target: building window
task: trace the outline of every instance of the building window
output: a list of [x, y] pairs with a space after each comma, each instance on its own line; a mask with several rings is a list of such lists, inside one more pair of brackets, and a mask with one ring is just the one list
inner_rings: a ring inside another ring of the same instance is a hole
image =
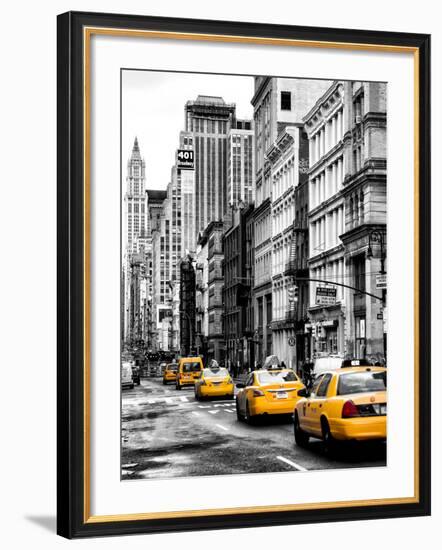
[[354, 258], [354, 266], [355, 286], [359, 291], [365, 292], [366, 285], [365, 284], [365, 255], [361, 254]]
[[281, 110], [291, 110], [291, 92], [289, 91], [282, 91], [281, 94]]

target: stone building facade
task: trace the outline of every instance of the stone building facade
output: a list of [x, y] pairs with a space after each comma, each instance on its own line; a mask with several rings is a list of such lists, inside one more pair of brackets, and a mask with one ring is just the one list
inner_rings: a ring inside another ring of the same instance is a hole
[[[309, 231], [310, 235], [309, 268], [310, 278], [315, 280], [310, 284], [310, 301], [309, 314], [312, 332], [312, 356], [317, 357], [324, 355], [332, 355], [345, 356], [345, 296], [343, 287], [339, 286], [327, 285], [327, 281], [338, 282], [345, 282], [344, 247], [340, 237], [344, 230], [345, 203], [342, 192], [345, 169], [344, 144], [343, 139], [347, 121], [344, 108], [344, 88], [342, 82], [335, 82], [324, 94], [304, 118], [306, 131], [309, 139]], [[328, 303], [317, 297], [327, 287], [336, 289], [336, 298]]]
[[[346, 127], [344, 137], [344, 150], [346, 170], [342, 193], [345, 204], [345, 228], [340, 237], [345, 246], [344, 255], [349, 284], [358, 290], [345, 289], [346, 315], [346, 350], [349, 357], [366, 357], [375, 362], [385, 363], [387, 347], [386, 320], [387, 312], [387, 301], [386, 290], [377, 287], [377, 280], [385, 278], [387, 269], [386, 256], [387, 252], [386, 211], [387, 174], [386, 155], [386, 84], [367, 82], [344, 82], [344, 87]], [[367, 292], [382, 299], [362, 293]]]

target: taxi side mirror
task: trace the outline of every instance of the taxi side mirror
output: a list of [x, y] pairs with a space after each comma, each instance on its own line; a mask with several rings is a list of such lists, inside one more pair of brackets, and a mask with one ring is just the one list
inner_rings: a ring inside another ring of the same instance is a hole
[[305, 388], [301, 388], [303, 389], [298, 390], [298, 393], [297, 391], [299, 397], [308, 397], [309, 395], [309, 393], [307, 389]]
[[236, 384], [236, 387], [239, 388], [244, 388], [245, 386], [246, 385], [242, 382], [240, 382]]

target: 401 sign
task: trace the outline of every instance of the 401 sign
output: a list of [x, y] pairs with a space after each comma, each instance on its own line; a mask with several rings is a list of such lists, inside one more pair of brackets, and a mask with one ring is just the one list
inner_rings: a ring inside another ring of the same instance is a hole
[[177, 152], [177, 156], [176, 160], [177, 168], [178, 169], [194, 170], [194, 151], [190, 150], [178, 149]]

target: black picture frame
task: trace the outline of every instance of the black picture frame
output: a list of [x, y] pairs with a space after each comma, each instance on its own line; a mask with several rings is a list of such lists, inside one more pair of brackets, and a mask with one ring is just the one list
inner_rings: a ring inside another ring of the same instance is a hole
[[[69, 538], [131, 534], [280, 525], [430, 515], [430, 325], [431, 311], [430, 276], [430, 35], [417, 34], [263, 24], [94, 13], [69, 12], [58, 16], [57, 102], [58, 210], [57, 308], [58, 318], [57, 340], [58, 344], [57, 429], [58, 478], [57, 497], [58, 535]], [[418, 497], [415, 502], [329, 508], [170, 518], [99, 521], [89, 521], [86, 512], [84, 414], [88, 394], [84, 384], [85, 271], [89, 267], [85, 265], [84, 124], [84, 44], [84, 27], [99, 27], [269, 38], [338, 43], [351, 48], [352, 44], [381, 45], [413, 48], [418, 61], [419, 115], [418, 139], [419, 147], [418, 168], [419, 190], [417, 209], [419, 214], [419, 251], [418, 255], [419, 293], [419, 395]]]

